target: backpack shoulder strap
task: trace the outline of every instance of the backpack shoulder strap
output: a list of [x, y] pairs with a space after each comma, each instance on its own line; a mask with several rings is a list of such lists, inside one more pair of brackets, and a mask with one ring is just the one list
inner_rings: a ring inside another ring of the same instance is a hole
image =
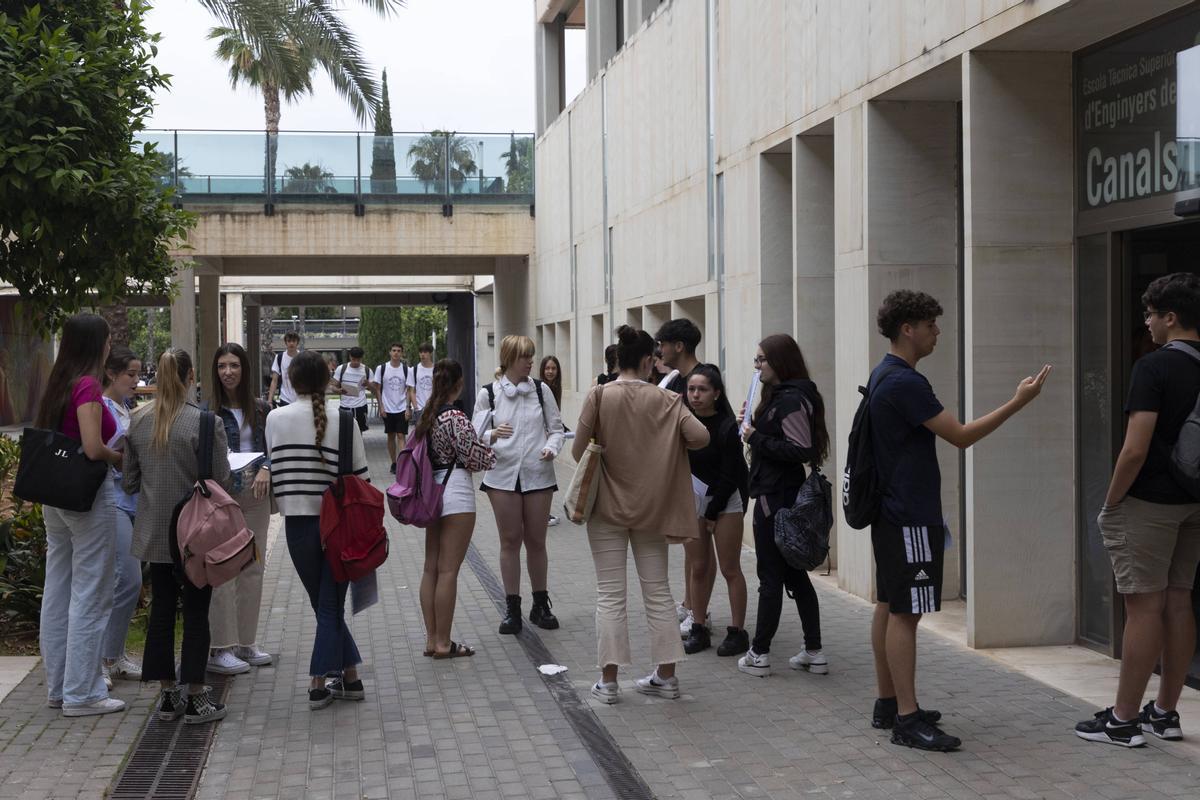
[[212, 476], [211, 468], [213, 456], [214, 442], [215, 416], [211, 411], [201, 411], [198, 457], [198, 480], [209, 480]]
[[338, 472], [339, 476], [353, 474], [353, 467], [352, 427], [355, 423], [353, 411], [349, 409], [339, 409], [339, 451]]
[[495, 410], [495, 395], [493, 385], [493, 383], [489, 382], [484, 387], [488, 396], [490, 409], [494, 412]]
[[282, 375], [282, 363], [283, 351], [276, 354], [275, 360], [276, 370]]
[[1198, 362], [1200, 362], [1200, 351], [1178, 340], [1173, 340], [1166, 345], [1163, 349], [1169, 349], [1185, 353], [1190, 356]]
[[543, 422], [545, 430], [549, 433], [549, 424], [546, 418], [543, 391], [543, 381], [539, 379], [532, 379], [535, 386], [540, 409], [542, 414]]
[[346, 368], [346, 364], [342, 364], [339, 368], [337, 374], [336, 380], [340, 383], [344, 376]]

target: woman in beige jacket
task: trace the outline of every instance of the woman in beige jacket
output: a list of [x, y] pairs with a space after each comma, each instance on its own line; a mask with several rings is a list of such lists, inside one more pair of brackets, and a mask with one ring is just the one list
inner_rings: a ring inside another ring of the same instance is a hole
[[604, 448], [604, 471], [587, 531], [597, 574], [598, 665], [603, 673], [590, 692], [601, 702], [611, 704], [619, 700], [618, 668], [632, 664], [627, 621], [627, 552], [631, 549], [641, 585], [651, 640], [651, 658], [657, 669], [636, 683], [637, 692], [675, 700], [680, 695], [674, 664], [684, 657], [668, 577], [668, 543], [697, 538], [696, 515], [686, 450], [703, 448], [710, 441], [706, 427], [686, 408], [681, 397], [645, 381], [652, 364], [654, 343], [649, 334], [624, 325], [618, 329], [617, 361], [619, 370], [617, 379], [592, 389], [583, 406], [572, 453], [578, 462], [592, 437]]

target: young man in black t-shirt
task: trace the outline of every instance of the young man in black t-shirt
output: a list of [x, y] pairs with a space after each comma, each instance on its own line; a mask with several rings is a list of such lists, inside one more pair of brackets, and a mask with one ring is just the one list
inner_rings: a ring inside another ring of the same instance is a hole
[[[1171, 451], [1200, 394], [1200, 275], [1179, 272], [1155, 279], [1142, 296], [1145, 324], [1158, 350], [1145, 355], [1135, 363], [1125, 410], [1128, 416], [1125, 438], [1098, 521], [1102, 539], [1110, 555], [1118, 592], [1124, 597], [1126, 615], [1120, 676], [1115, 705], [1076, 725], [1078, 737], [1135, 748], [1145, 744], [1144, 732], [1166, 739], [1182, 739], [1182, 728], [1176, 708], [1195, 649], [1196, 628], [1191, 596], [1200, 556], [1200, 503], [1175, 481], [1171, 468]], [[1151, 673], [1161, 658], [1162, 674], [1156, 699], [1139, 708]]]
[[923, 613], [940, 611], [943, 557], [948, 530], [942, 514], [940, 473], [935, 446], [937, 436], [963, 450], [985, 437], [1039, 394], [1051, 366], [1021, 381], [1013, 398], [989, 414], [964, 425], [941, 405], [926, 378], [914, 369], [919, 360], [933, 353], [940, 331], [935, 321], [944, 311], [934, 298], [924, 293], [901, 290], [887, 295], [877, 315], [878, 331], [892, 342], [890, 352], [872, 372], [869, 383], [872, 444], [876, 467], [884, 492], [880, 515], [870, 530], [876, 563], [877, 599], [872, 626], [872, 640], [879, 693], [871, 722], [875, 728], [893, 728], [892, 743], [928, 750], [954, 750], [962, 742], [937, 728], [940, 712], [918, 708], [915, 686], [917, 625]]

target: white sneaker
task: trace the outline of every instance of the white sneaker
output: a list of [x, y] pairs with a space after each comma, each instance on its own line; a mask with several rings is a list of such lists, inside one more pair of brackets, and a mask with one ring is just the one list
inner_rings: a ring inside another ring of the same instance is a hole
[[758, 677], [765, 677], [769, 675], [771, 670], [769, 654], [756, 654], [752, 648], [738, 660], [738, 669], [747, 674]]
[[114, 676], [118, 679], [133, 681], [141, 681], [141, 666], [123, 653], [113, 664], [107, 666], [107, 674]]
[[271, 655], [252, 644], [249, 646], [239, 646], [235, 648], [234, 653], [237, 658], [253, 666], [263, 666], [271, 664], [273, 659]]
[[693, 613], [688, 609], [685, 617], [684, 617], [679, 626], [681, 638], [685, 639], [689, 637], [694, 620]]
[[230, 649], [223, 648], [212, 652], [207, 663], [207, 669], [212, 672], [225, 675], [233, 675], [245, 673], [250, 671], [250, 665], [236, 656]]
[[640, 693], [652, 696], [656, 696], [668, 699], [678, 699], [680, 695], [679, 685], [677, 677], [665, 678], [660, 677], [655, 669], [649, 676], [635, 681], [636, 690]]
[[617, 682], [607, 683], [598, 681], [591, 687], [590, 694], [601, 703], [612, 705], [618, 702], [620, 698], [620, 689]]
[[123, 711], [126, 707], [125, 702], [119, 699], [108, 697], [86, 705], [63, 707], [62, 713], [64, 717], [79, 717], [105, 714]]
[[558, 526], [560, 520], [554, 515], [549, 515], [548, 522], [548, 527]]
[[681, 604], [677, 604], [676, 610], [677, 612], [677, 621], [682, 622], [691, 615], [691, 611]]
[[110, 691], [113, 689], [113, 681], [110, 672], [109, 666], [104, 663], [102, 658], [102, 676], [107, 690]]
[[815, 674], [828, 674], [828, 663], [826, 658], [820, 650], [816, 651], [811, 651], [804, 650], [789, 659], [789, 664], [792, 669], [809, 671]]

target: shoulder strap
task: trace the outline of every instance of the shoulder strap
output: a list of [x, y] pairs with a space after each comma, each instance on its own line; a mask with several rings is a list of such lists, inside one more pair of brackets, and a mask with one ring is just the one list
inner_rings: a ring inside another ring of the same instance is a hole
[[543, 381], [536, 379], [532, 379], [535, 387], [542, 416], [544, 428], [547, 433], [549, 433], [549, 424], [546, 416], [543, 393]]
[[198, 456], [198, 480], [209, 480], [212, 476], [211, 467], [213, 458], [214, 440], [215, 416], [211, 411], [201, 411]]
[[600, 410], [603, 391], [601, 387], [605, 384], [602, 384], [597, 387], [596, 394], [596, 400], [595, 404], [596, 408], [596, 412], [595, 423], [593, 427], [593, 439], [597, 444], [601, 444], [598, 434], [600, 427]]
[[344, 377], [345, 372], [347, 364], [342, 364], [339, 368], [336, 380], [340, 383]]
[[1164, 349], [1169, 349], [1186, 353], [1198, 362], [1200, 362], [1200, 351], [1178, 340], [1174, 340], [1165, 345]]
[[494, 412], [495, 410], [495, 397], [493, 385], [490, 382], [484, 386], [488, 396], [490, 409]]
[[386, 376], [385, 372], [387, 364], [391, 362], [384, 362], [377, 367], [376, 373], [379, 377], [379, 383], [382, 384]]
[[349, 409], [339, 409], [339, 451], [338, 472], [339, 476], [353, 474], [353, 464], [352, 427], [355, 423], [353, 411]]

